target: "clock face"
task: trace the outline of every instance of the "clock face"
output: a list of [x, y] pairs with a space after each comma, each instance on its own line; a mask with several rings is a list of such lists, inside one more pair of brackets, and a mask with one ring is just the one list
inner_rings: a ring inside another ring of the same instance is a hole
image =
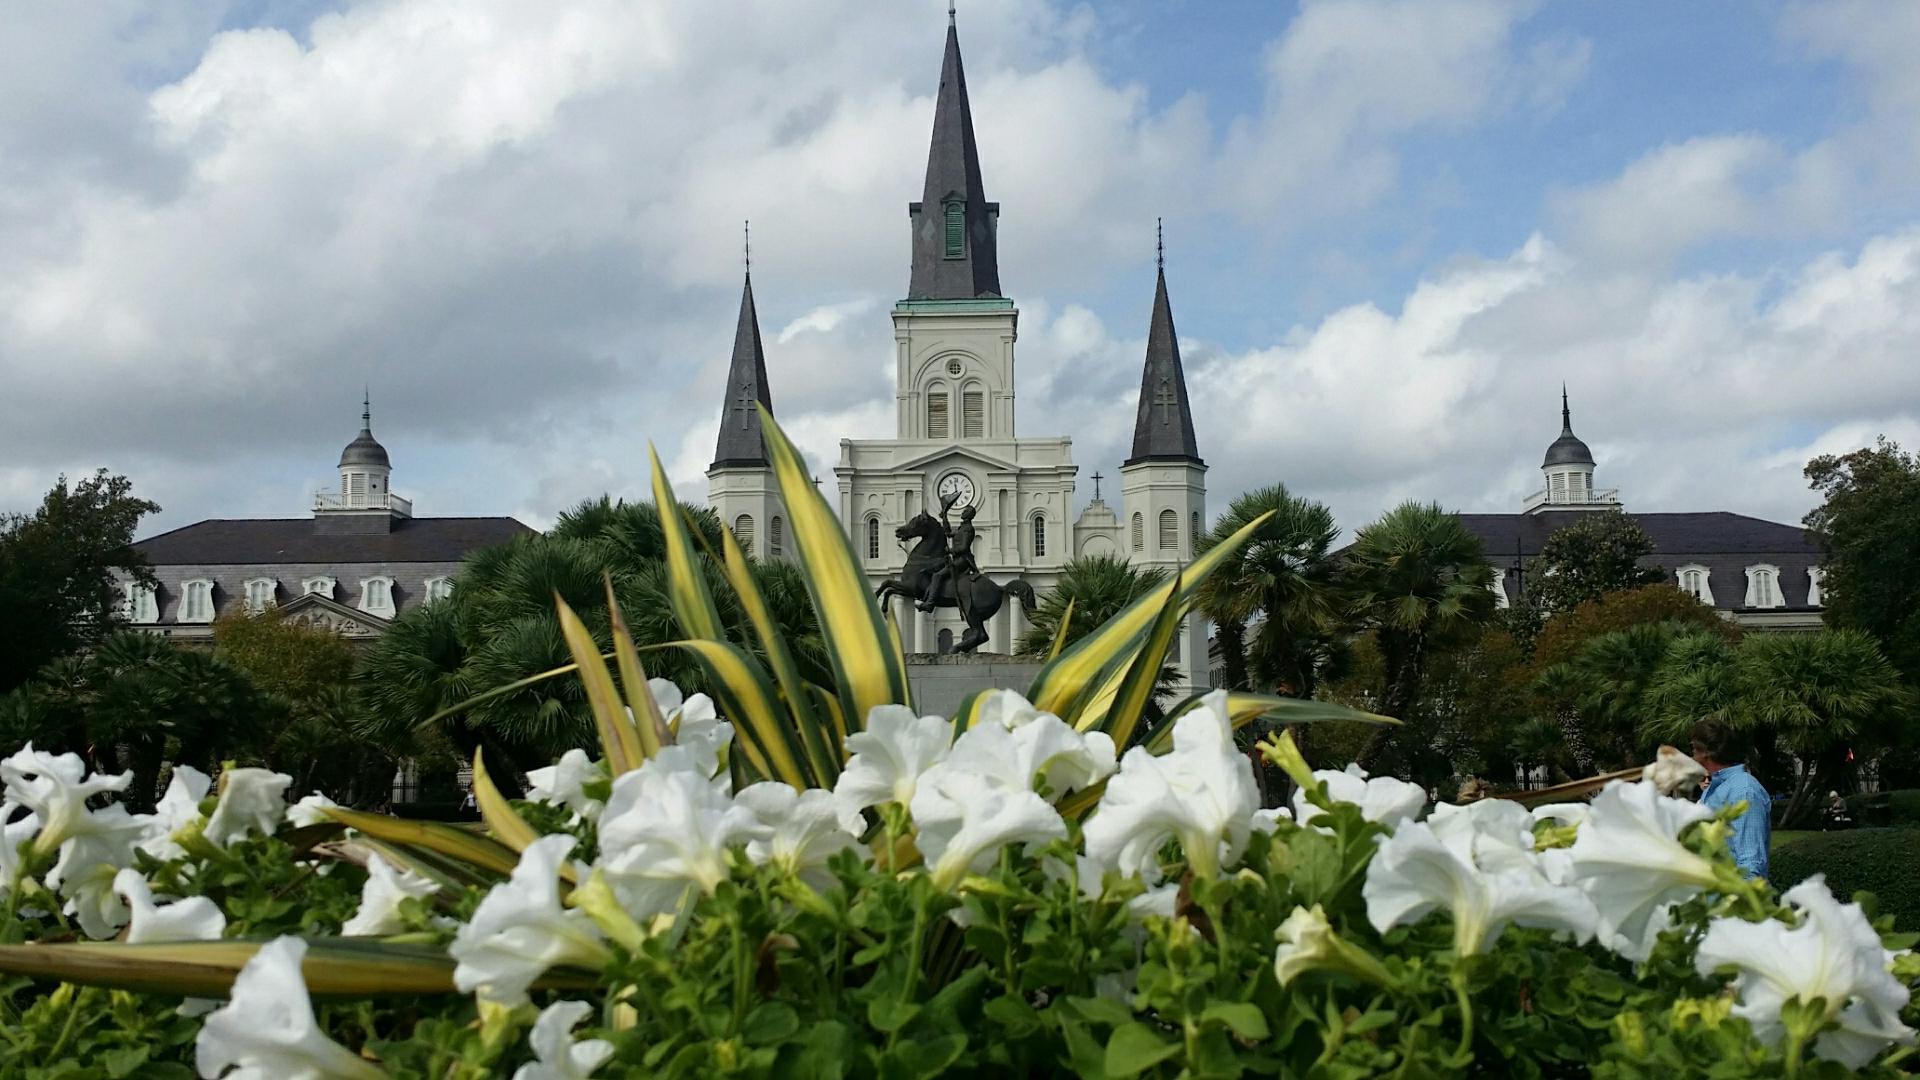
[[936, 488], [936, 496], [943, 500], [950, 496], [954, 496], [953, 507], [957, 509], [974, 504], [976, 492], [973, 482], [966, 474], [958, 472], [945, 474], [938, 482]]

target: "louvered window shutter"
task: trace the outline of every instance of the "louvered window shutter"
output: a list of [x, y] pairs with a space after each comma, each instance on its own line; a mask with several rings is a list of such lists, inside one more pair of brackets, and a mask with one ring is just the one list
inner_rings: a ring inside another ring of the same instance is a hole
[[979, 438], [984, 436], [984, 394], [977, 391], [969, 391], [963, 394], [963, 436], [969, 438]]
[[927, 434], [929, 438], [941, 439], [948, 438], [950, 429], [949, 420], [948, 395], [944, 392], [936, 392], [928, 394], [927, 413]]
[[946, 204], [944, 222], [945, 256], [949, 258], [959, 258], [965, 255], [965, 203], [957, 200]]

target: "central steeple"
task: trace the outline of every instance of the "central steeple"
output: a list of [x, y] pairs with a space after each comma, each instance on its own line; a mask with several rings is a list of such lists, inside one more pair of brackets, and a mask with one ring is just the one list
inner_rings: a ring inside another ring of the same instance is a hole
[[746, 260], [746, 269], [714, 461], [711, 468], [736, 467], [765, 467], [768, 463], [757, 405], [772, 413], [772, 398], [752, 287], [749, 239]]
[[914, 239], [909, 300], [1001, 297], [997, 266], [996, 237], [998, 204], [986, 201], [956, 27], [951, 10], [922, 200], [908, 206]]

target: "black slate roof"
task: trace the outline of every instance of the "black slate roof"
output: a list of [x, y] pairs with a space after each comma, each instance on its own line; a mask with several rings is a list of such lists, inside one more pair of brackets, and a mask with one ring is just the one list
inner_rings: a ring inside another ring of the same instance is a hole
[[[986, 201], [956, 28], [949, 23], [922, 201], [909, 206], [914, 245], [908, 299], [966, 299], [1001, 296], [995, 235], [998, 204]], [[944, 234], [945, 205], [956, 200], [964, 203], [965, 237], [964, 254], [948, 258]]]
[[749, 272], [745, 280], [725, 392], [713, 468], [728, 466], [765, 467], [768, 463], [760, 419], [753, 405], [756, 401], [772, 414], [772, 398]]
[[1152, 460], [1185, 461], [1203, 464], [1197, 449], [1197, 442], [1168, 294], [1163, 266], [1158, 272], [1131, 453], [1125, 465]]
[[209, 519], [136, 542], [133, 547], [153, 565], [321, 563], [343, 564], [459, 561], [476, 549], [501, 543], [535, 531], [511, 517], [443, 517], [394, 520], [390, 532], [375, 534], [327, 534], [316, 531], [314, 519]]

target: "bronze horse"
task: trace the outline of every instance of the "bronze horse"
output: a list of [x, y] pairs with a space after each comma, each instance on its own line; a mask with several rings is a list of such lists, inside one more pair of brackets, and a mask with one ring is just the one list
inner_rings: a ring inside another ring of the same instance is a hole
[[[1009, 594], [1018, 599], [1027, 613], [1033, 612], [1037, 600], [1031, 585], [1016, 579], [1001, 586], [983, 574], [977, 578], [962, 576], [944, 582], [935, 607], [956, 608], [968, 629], [954, 645], [954, 652], [971, 652], [989, 640], [985, 622], [999, 612]], [[900, 578], [885, 580], [876, 590], [876, 596], [884, 608], [896, 594], [917, 602], [923, 597], [933, 574], [947, 564], [947, 535], [940, 521], [923, 511], [895, 531], [897, 540], [918, 539], [909, 553]]]

